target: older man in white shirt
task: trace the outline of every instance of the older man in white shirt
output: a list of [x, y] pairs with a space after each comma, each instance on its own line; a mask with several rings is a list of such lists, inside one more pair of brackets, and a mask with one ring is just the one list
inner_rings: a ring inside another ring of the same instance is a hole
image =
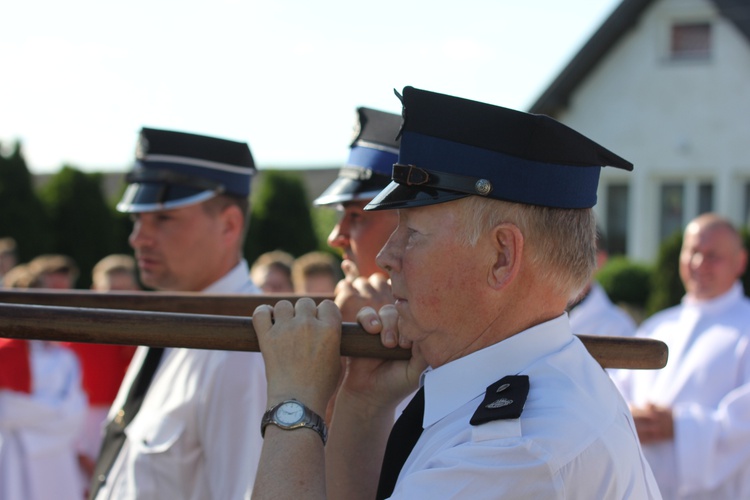
[[637, 334], [664, 341], [670, 350], [668, 365], [660, 371], [620, 371], [614, 378], [631, 408], [642, 445], [665, 499], [691, 499], [732, 500], [750, 497], [750, 301], [744, 294], [739, 278], [745, 270], [747, 254], [739, 235], [729, 221], [715, 214], [704, 214], [691, 221], [686, 228], [680, 258], [680, 275], [687, 292], [681, 304], [656, 314], [642, 325]]

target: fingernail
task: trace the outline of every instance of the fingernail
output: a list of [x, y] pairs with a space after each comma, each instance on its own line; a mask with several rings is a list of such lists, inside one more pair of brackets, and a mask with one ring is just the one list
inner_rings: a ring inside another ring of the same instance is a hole
[[387, 343], [392, 343], [396, 342], [396, 339], [393, 331], [391, 330], [387, 330], [385, 333], [385, 338]]
[[370, 320], [370, 324], [373, 326], [376, 326], [380, 324], [380, 321], [376, 318], [374, 318]]

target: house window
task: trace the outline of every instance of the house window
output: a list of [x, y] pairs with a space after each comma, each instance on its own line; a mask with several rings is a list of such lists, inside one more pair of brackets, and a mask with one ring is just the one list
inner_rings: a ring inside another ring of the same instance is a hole
[[710, 24], [707, 22], [696, 22], [692, 23], [677, 23], [672, 26], [671, 37], [670, 54], [673, 59], [702, 59], [710, 56]]
[[714, 210], [713, 195], [714, 194], [713, 183], [705, 182], [698, 185], [698, 214], [702, 214], [704, 213], [711, 212]]
[[682, 231], [684, 208], [684, 189], [682, 183], [666, 183], [661, 185], [660, 235], [661, 241], [678, 231]]
[[626, 254], [627, 248], [627, 215], [629, 192], [628, 184], [616, 184], [607, 186], [606, 228], [606, 238], [609, 255], [622, 255]]

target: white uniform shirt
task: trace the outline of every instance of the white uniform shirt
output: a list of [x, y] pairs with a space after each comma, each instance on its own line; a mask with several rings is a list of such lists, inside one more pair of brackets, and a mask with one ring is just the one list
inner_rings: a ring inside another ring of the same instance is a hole
[[744, 297], [741, 284], [737, 282], [728, 293], [709, 301], [697, 302], [684, 299], [682, 304], [658, 313], [642, 324], [637, 335], [663, 340], [670, 347], [667, 366], [661, 370], [618, 371], [614, 378], [627, 400], [639, 406], [649, 402], [673, 408], [675, 437], [672, 441], [643, 447], [664, 497], [670, 499], [690, 499], [733, 500], [750, 498], [750, 300]]
[[[628, 408], [610, 379], [577, 338], [571, 334], [567, 317], [563, 315], [554, 320], [541, 324], [494, 345], [427, 372], [423, 376], [425, 395], [424, 431], [404, 466], [391, 498], [414, 500], [451, 498], [484, 499], [647, 499], [660, 498], [656, 484], [641, 451]], [[475, 426], [468, 423], [485, 396], [486, 388], [506, 375], [528, 375], [530, 390], [520, 419], [498, 420]]]
[[611, 302], [603, 288], [598, 283], [593, 283], [589, 293], [583, 301], [571, 310], [569, 314], [571, 329], [574, 334], [609, 336], [634, 336], [637, 327], [634, 321], [627, 313]]
[[[203, 500], [231, 500], [249, 498], [253, 487], [262, 444], [260, 422], [266, 406], [266, 384], [263, 360], [260, 353], [181, 349], [166, 349], [140, 410], [126, 429], [127, 439], [111, 470], [107, 480], [98, 493], [97, 499], [170, 500], [186, 499]], [[206, 293], [260, 293], [250, 280], [247, 263], [243, 261], [226, 276], [206, 289]], [[143, 363], [147, 348], [138, 347], [108, 418], [112, 418], [123, 403], [133, 379]]]
[[31, 377], [31, 394], [22, 393], [8, 390], [0, 390], [0, 500], [81, 500], [84, 491], [76, 455], [75, 439], [84, 424], [87, 402], [81, 384], [80, 366], [74, 352], [49, 342], [29, 341], [29, 349]]

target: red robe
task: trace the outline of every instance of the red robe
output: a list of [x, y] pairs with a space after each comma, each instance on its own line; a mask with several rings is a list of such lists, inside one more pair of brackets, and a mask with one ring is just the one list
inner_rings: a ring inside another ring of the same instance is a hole
[[83, 388], [88, 396], [90, 405], [101, 406], [109, 406], [113, 402], [136, 348], [133, 346], [65, 342], [61, 344], [74, 351], [78, 358], [81, 366]]
[[31, 374], [28, 342], [24, 340], [0, 338], [0, 390], [4, 389], [29, 394], [31, 391]]

